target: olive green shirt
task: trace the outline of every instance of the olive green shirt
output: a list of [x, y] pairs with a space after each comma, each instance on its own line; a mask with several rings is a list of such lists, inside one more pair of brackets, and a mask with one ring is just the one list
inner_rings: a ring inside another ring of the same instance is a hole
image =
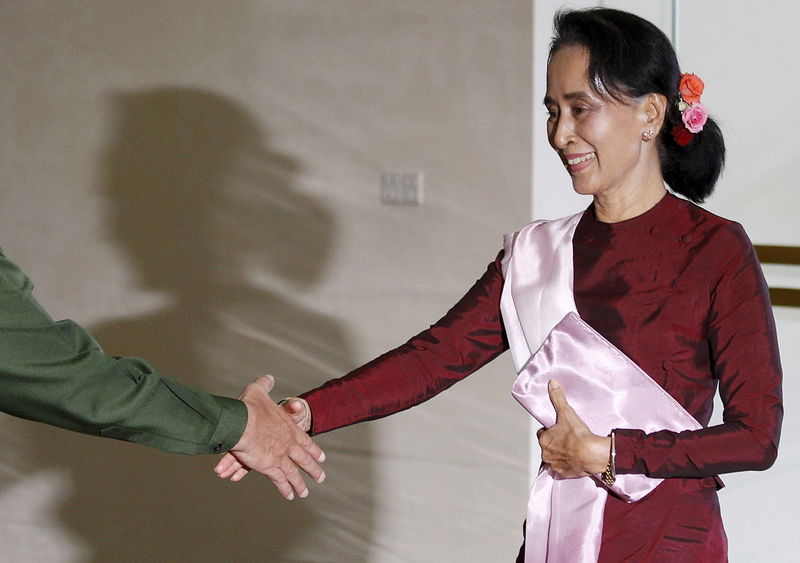
[[247, 417], [246, 407], [241, 401], [214, 395], [181, 384], [169, 377], [158, 373], [144, 360], [108, 356], [85, 330], [70, 320], [54, 322], [32, 296], [33, 284], [18, 267], [7, 259], [0, 249], [0, 411], [78, 432], [139, 443], [167, 451], [191, 454], [224, 452], [234, 446], [243, 433]]

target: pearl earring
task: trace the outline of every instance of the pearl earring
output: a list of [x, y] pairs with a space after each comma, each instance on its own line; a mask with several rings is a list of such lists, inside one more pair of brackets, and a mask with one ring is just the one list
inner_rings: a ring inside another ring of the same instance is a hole
[[655, 132], [651, 129], [648, 130], [643, 132], [642, 135], [642, 140], [646, 142], [650, 142], [653, 138]]

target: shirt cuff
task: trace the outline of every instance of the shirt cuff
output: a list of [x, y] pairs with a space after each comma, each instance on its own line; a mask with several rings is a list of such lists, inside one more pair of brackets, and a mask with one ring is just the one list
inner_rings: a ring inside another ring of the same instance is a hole
[[[315, 389], [301, 394], [297, 397], [305, 400], [308, 405], [311, 412], [311, 426], [308, 432], [309, 436], [313, 436], [321, 430], [315, 429], [315, 422], [318, 418], [322, 422], [323, 415], [321, 406], [315, 410], [314, 401], [315, 403]], [[318, 424], [316, 428], [320, 428]]]
[[645, 474], [645, 469], [642, 455], [644, 446], [643, 441], [645, 434], [643, 431], [634, 429], [614, 429], [616, 453], [615, 465], [617, 474]]
[[245, 404], [240, 400], [219, 396], [213, 396], [221, 410], [219, 421], [210, 441], [208, 453], [222, 453], [228, 451], [236, 445], [243, 435], [247, 421], [247, 409]]

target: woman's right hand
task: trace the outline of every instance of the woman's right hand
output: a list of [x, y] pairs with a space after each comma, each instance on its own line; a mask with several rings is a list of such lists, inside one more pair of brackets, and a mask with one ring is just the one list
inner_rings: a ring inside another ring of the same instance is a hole
[[296, 397], [292, 397], [279, 403], [299, 427], [306, 433], [310, 431], [311, 427], [311, 411], [309, 405], [304, 399]]

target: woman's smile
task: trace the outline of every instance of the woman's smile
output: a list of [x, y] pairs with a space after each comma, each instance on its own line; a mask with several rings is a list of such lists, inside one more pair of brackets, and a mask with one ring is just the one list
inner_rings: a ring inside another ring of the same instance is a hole
[[646, 131], [659, 129], [660, 100], [654, 96], [642, 96], [634, 98], [623, 95], [615, 97], [604, 89], [595, 89], [589, 79], [589, 52], [580, 46], [570, 45], [557, 50], [550, 59], [547, 72], [547, 89], [544, 104], [548, 114], [547, 131], [550, 144], [558, 154], [571, 178], [576, 193], [602, 198], [600, 204], [608, 211], [611, 204], [618, 210], [608, 213], [617, 219], [626, 213], [645, 211], [639, 207], [651, 206], [663, 196], [664, 188], [656, 143], [649, 144], [642, 138]]
[[596, 152], [588, 152], [590, 153], [568, 154], [563, 155], [563, 159], [567, 168], [570, 173], [575, 173], [586, 168], [591, 165], [596, 158]]

